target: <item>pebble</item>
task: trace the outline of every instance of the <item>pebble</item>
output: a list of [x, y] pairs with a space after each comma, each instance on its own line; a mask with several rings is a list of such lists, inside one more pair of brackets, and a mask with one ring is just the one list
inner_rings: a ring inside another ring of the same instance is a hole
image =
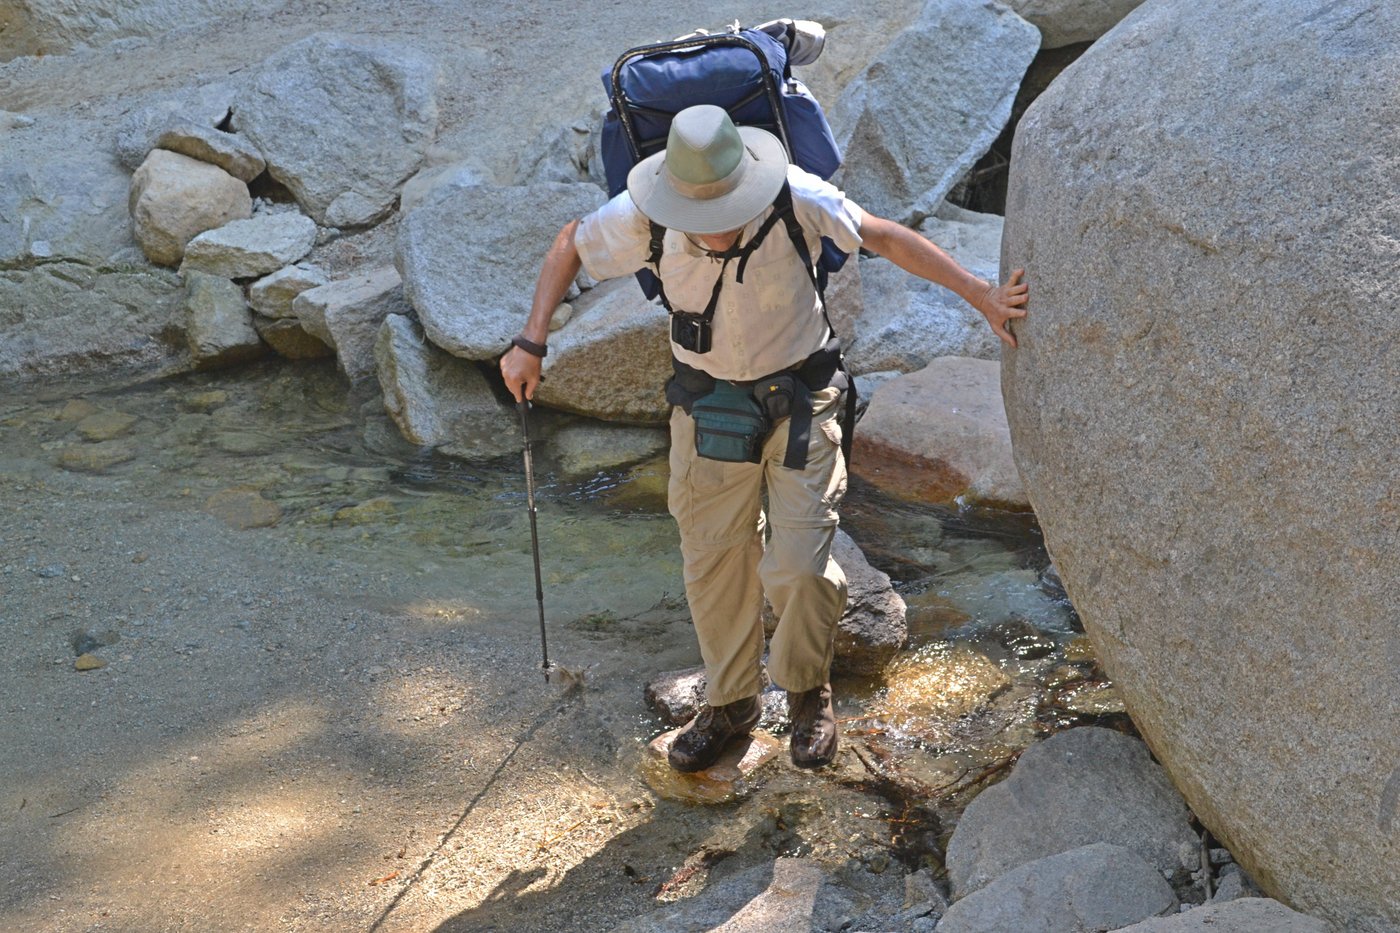
[[214, 493], [205, 503], [205, 510], [219, 518], [232, 527], [241, 530], [275, 525], [281, 519], [281, 509], [276, 503], [264, 498], [258, 490], [247, 487], [234, 487]]
[[62, 564], [54, 564], [39, 569], [37, 572], [40, 577], [45, 578], [53, 578], [62, 576], [66, 574], [67, 570], [66, 566]]
[[74, 663], [75, 670], [80, 671], [88, 671], [100, 669], [107, 666], [107, 662], [93, 654], [89, 653], [85, 653], [77, 658]]

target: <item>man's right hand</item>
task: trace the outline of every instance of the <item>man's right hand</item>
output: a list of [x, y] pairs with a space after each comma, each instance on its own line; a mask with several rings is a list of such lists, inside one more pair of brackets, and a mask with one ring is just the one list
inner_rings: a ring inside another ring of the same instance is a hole
[[542, 360], [518, 347], [513, 346], [501, 359], [500, 368], [505, 384], [517, 402], [525, 400], [532, 400], [541, 378], [541, 368]]

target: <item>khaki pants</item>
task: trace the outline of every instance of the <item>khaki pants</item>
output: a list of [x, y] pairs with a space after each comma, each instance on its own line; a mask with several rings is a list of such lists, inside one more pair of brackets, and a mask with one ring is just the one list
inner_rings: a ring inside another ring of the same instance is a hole
[[[793, 693], [821, 686], [828, 679], [836, 627], [846, 605], [846, 577], [830, 555], [838, 520], [837, 508], [846, 490], [847, 474], [840, 446], [838, 389], [813, 392], [814, 414], [806, 469], [799, 471], [782, 467], [788, 441], [788, 420], [782, 421], [766, 441], [761, 463], [727, 463], [700, 457], [694, 451], [694, 420], [677, 406], [671, 417], [669, 509], [679, 525], [686, 592], [707, 674], [709, 704], [719, 706], [752, 696], [760, 691], [760, 665], [764, 642], [762, 615], [765, 592], [779, 621], [770, 645], [769, 674], [777, 685]], [[766, 485], [768, 507], [766, 521], [760, 491]]]

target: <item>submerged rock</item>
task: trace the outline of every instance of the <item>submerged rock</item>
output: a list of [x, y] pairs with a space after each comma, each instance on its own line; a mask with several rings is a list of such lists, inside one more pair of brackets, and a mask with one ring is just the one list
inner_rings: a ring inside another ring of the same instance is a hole
[[642, 770], [645, 778], [655, 792], [665, 798], [689, 803], [718, 804], [733, 801], [749, 794], [754, 789], [753, 776], [757, 771], [777, 757], [782, 748], [781, 742], [763, 730], [755, 730], [748, 738], [731, 741], [717, 762], [705, 770], [691, 774], [680, 773], [672, 769], [666, 761], [670, 747], [681, 730], [677, 729], [660, 735], [648, 745]]
[[1005, 267], [1025, 265], [1033, 294], [1030, 316], [1014, 325], [1020, 347], [1003, 353], [1003, 387], [1018, 467], [1074, 604], [1138, 727], [1200, 818], [1266, 891], [1349, 932], [1378, 933], [1400, 929], [1400, 729], [1399, 549], [1396, 454], [1400, 447], [1400, 331], [1388, 294], [1396, 269], [1395, 152], [1400, 151], [1400, 19], [1393, 4], [1370, 0], [1242, 0], [1213, 5], [1144, 4], [1067, 69], [1029, 109], [1016, 132], [1004, 244]]
[[301, 205], [318, 223], [335, 228], [363, 226], [380, 220], [393, 209], [401, 185], [417, 170], [437, 131], [436, 66], [429, 58], [410, 48], [319, 33], [290, 46], [266, 60], [253, 81], [233, 102], [233, 121], [236, 129], [251, 139], [266, 160], [269, 174], [291, 190]]
[[205, 502], [205, 510], [235, 529], [244, 530], [275, 525], [281, 519], [281, 510], [277, 504], [263, 497], [257, 489], [249, 487], [234, 487], [214, 493]]
[[956, 357], [937, 359], [918, 372], [887, 382], [876, 392], [855, 436], [852, 470], [866, 480], [897, 496], [942, 504], [978, 504], [1027, 510], [1029, 504], [1012, 456], [1011, 439], [1001, 401], [997, 362]]

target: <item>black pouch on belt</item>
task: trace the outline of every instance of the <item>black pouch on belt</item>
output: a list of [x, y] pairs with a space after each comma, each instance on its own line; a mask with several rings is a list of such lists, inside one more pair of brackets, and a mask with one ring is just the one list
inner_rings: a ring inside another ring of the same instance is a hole
[[772, 422], [762, 406], [758, 404], [748, 386], [740, 386], [725, 380], [716, 380], [713, 391], [691, 404], [690, 413], [695, 425], [695, 445], [697, 454], [710, 459], [728, 462], [760, 462], [764, 443], [772, 427]]

